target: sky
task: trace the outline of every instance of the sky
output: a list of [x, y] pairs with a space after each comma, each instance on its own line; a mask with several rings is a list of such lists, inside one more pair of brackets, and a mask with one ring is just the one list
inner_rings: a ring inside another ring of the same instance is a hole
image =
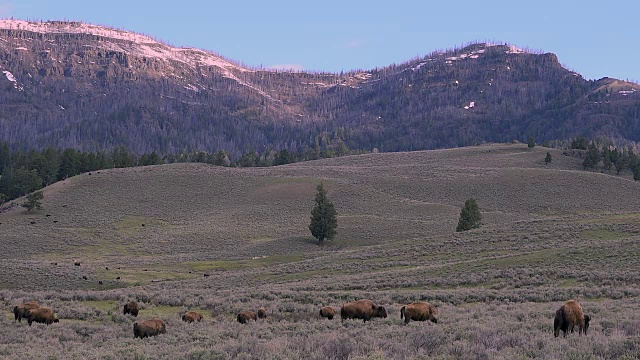
[[102, 1], [88, 0], [0, 0], [0, 17], [27, 20], [73, 20], [139, 32], [175, 46], [194, 47], [214, 52], [232, 60], [254, 67], [338, 72], [359, 69], [365, 70], [404, 62], [437, 50], [448, 49], [477, 41], [512, 44], [524, 48], [557, 54], [563, 65], [589, 79], [598, 79], [606, 76], [640, 82], [640, 0], [601, 1], [587, 0], [486, 1], [458, 0], [397, 0], [393, 1], [329, 0], [316, 1], [264, 0], [183, 0], [179, 1], [117, 0]]

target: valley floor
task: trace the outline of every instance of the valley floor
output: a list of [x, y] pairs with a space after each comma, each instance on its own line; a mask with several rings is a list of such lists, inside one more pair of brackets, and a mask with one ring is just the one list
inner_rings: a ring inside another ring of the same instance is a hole
[[[416, 359], [640, 359], [640, 183], [614, 175], [580, 171], [580, 160], [564, 156], [556, 150], [513, 144], [406, 153], [372, 154], [258, 169], [234, 169], [184, 164], [113, 170], [70, 178], [45, 189], [44, 210], [30, 215], [17, 210], [0, 213], [0, 357], [11, 359], [176, 359], [240, 358], [245, 359]], [[337, 240], [318, 246], [307, 230], [315, 187], [322, 180], [339, 213]], [[343, 303], [366, 297], [387, 308], [389, 317], [368, 322], [320, 319], [317, 310], [326, 305], [339, 308]], [[588, 335], [553, 338], [553, 315], [570, 298], [577, 298], [592, 319]], [[14, 322], [11, 308], [20, 302], [34, 299], [55, 309], [61, 321], [50, 326]], [[122, 305], [135, 298], [143, 307], [137, 319], [159, 317], [167, 323], [167, 333], [154, 338], [133, 339], [133, 317], [122, 315]], [[440, 308], [438, 323], [401, 323], [400, 306], [415, 301], [427, 301]], [[464, 233], [454, 233], [461, 206], [468, 197], [476, 198], [483, 214], [483, 227]], [[266, 307], [268, 318], [240, 326], [234, 317], [239, 311]], [[202, 323], [184, 324], [178, 315], [191, 308], [206, 315]], [[550, 150], [555, 161], [545, 166], [543, 158]]]

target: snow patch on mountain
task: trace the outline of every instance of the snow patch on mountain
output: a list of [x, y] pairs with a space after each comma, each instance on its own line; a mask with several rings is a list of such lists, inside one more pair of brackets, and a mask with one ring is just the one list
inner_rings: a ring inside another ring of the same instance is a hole
[[14, 83], [14, 88], [20, 91], [24, 91], [24, 87], [18, 84], [18, 82], [14, 75], [9, 71], [5, 71], [7, 70], [1, 72], [6, 76], [7, 80]]
[[[17, 30], [42, 34], [89, 34], [99, 37], [95, 43], [86, 47], [90, 47], [125, 53], [131, 56], [153, 58], [168, 62], [179, 62], [185, 64], [195, 70], [205, 68], [215, 68], [223, 77], [228, 78], [254, 90], [264, 96], [272, 100], [277, 101], [262, 90], [240, 79], [235, 73], [250, 72], [254, 71], [234, 64], [213, 53], [193, 48], [179, 48], [166, 45], [147, 36], [126, 31], [77, 22], [56, 21], [40, 22], [34, 22], [19, 20], [0, 20], [0, 30]], [[50, 39], [48, 41], [55, 45], [56, 40]], [[22, 39], [28, 41], [31, 39]]]
[[7, 79], [8, 80], [15, 83], [17, 81], [11, 72], [7, 71], [3, 71], [3, 72]]
[[71, 33], [76, 34], [88, 34], [138, 43], [147, 43], [158, 44], [158, 42], [150, 37], [126, 31], [78, 22], [59, 21], [37, 22], [18, 20], [6, 20], [0, 20], [0, 29], [19, 30], [46, 34], [50, 33], [65, 34]]

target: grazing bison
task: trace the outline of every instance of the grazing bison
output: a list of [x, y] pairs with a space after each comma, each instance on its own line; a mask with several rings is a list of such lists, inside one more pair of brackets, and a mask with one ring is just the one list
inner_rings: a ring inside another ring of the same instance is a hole
[[428, 320], [434, 323], [438, 321], [435, 315], [439, 313], [436, 307], [426, 302], [415, 302], [402, 307], [400, 311], [401, 319], [405, 318], [404, 319], [405, 324], [408, 324], [411, 320], [416, 321], [424, 321]]
[[365, 322], [375, 317], [387, 318], [387, 313], [385, 308], [381, 306], [376, 305], [370, 300], [363, 299], [344, 304], [340, 311], [341, 317], [343, 321], [346, 319], [361, 319]]
[[189, 311], [182, 315], [182, 319], [183, 321], [191, 323], [192, 322], [201, 322], [203, 317], [200, 313], [192, 311]]
[[130, 314], [136, 318], [139, 312], [139, 307], [137, 302], [135, 301], [131, 301], [124, 305], [123, 310], [123, 315]]
[[266, 309], [263, 307], [261, 307], [258, 309], [257, 316], [259, 319], [265, 319], [267, 316]]
[[564, 333], [564, 338], [569, 331], [573, 332], [575, 326], [578, 326], [579, 335], [586, 334], [589, 326], [590, 319], [590, 315], [585, 315], [579, 303], [574, 300], [569, 300], [561, 307], [556, 312], [554, 322], [554, 337], [558, 337], [561, 329]]
[[42, 323], [48, 325], [59, 322], [57, 316], [51, 308], [45, 307], [39, 307], [31, 310], [27, 310], [25, 314], [25, 318], [27, 318], [28, 322], [30, 327], [33, 322]]
[[320, 308], [320, 316], [326, 318], [330, 320], [332, 320], [335, 315], [336, 317], [337, 312], [336, 311], [333, 307], [327, 306]]
[[166, 334], [166, 326], [163, 320], [157, 319], [151, 319], [149, 320], [144, 320], [135, 322], [133, 326], [134, 338], [138, 337], [142, 339], [146, 337], [156, 336], [160, 334]]
[[250, 321], [251, 320], [257, 321], [257, 315], [255, 312], [251, 311], [242, 311], [244, 312], [240, 312], [237, 316], [237, 320], [239, 323], [244, 324]]
[[15, 318], [18, 322], [21, 322], [22, 318], [26, 318], [26, 312], [29, 310], [36, 309], [40, 307], [39, 303], [35, 301], [30, 301], [18, 305], [14, 307], [13, 311]]

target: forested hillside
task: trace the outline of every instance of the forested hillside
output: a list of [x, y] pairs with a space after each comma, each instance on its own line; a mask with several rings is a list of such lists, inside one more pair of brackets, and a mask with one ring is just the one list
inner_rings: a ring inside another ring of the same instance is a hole
[[108, 150], [121, 145], [138, 154], [156, 152], [164, 154], [203, 150], [211, 152], [225, 150], [234, 159], [250, 151], [324, 149], [345, 145], [351, 149], [397, 151], [468, 145], [483, 141], [525, 140], [532, 135], [539, 141], [585, 136], [593, 138], [602, 135], [614, 139], [640, 141], [640, 86], [614, 79], [588, 80], [562, 66], [555, 55], [527, 52], [509, 45], [475, 44], [448, 51], [439, 51], [405, 63], [377, 69], [336, 74], [326, 73], [280, 72], [246, 68], [215, 54], [195, 49], [176, 48], [138, 34], [75, 22], [31, 22], [0, 19], [0, 140], [25, 150], [50, 146], [88, 151]]

